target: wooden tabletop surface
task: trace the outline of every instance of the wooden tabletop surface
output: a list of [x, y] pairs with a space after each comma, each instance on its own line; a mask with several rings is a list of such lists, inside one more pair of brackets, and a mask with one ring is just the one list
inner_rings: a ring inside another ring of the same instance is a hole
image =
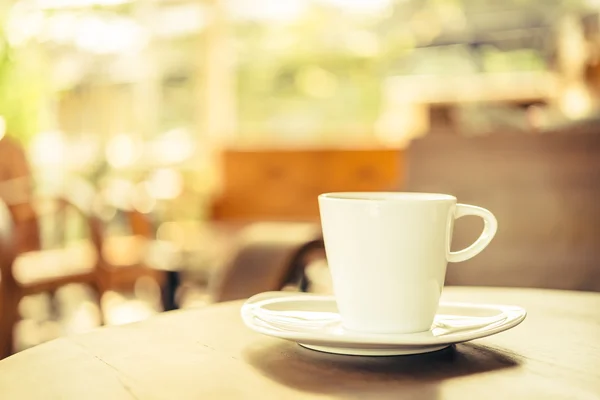
[[203, 309], [166, 313], [143, 322], [125, 326], [105, 328], [83, 335], [60, 339], [41, 345], [0, 361], [0, 396], [1, 400], [50, 399], [317, 399], [324, 398], [387, 399], [600, 399], [600, 293], [569, 292], [526, 289], [446, 288], [443, 300], [513, 304], [525, 307], [529, 315], [521, 325], [500, 334], [424, 355], [392, 357], [362, 357], [333, 355], [307, 350], [293, 343], [260, 335], [244, 327], [239, 315], [241, 302], [224, 303]]

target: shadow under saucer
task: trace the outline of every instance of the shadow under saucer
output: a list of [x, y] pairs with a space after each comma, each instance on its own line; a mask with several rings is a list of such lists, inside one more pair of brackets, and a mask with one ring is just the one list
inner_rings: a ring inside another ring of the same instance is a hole
[[477, 344], [470, 343], [454, 345], [438, 351], [424, 354], [399, 356], [373, 357], [338, 355], [309, 350], [293, 342], [264, 340], [256, 341], [244, 351], [243, 355], [246, 361], [268, 378], [285, 385], [306, 392], [362, 398], [403, 398], [438, 399], [439, 387], [444, 381], [458, 377], [518, 366], [520, 362], [515, 356], [506, 352]]

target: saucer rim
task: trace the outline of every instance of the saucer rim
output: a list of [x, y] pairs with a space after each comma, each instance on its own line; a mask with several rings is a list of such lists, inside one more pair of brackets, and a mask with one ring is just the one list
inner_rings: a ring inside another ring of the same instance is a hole
[[446, 344], [426, 346], [416, 346], [407, 348], [395, 347], [388, 347], [379, 349], [369, 348], [371, 349], [347, 348], [339, 346], [313, 345], [298, 343], [298, 345], [309, 350], [323, 353], [356, 356], [401, 356], [422, 354], [440, 351], [447, 348], [453, 344]]
[[416, 346], [428, 346], [447, 345], [460, 343], [493, 335], [515, 327], [524, 321], [528, 312], [522, 307], [513, 305], [461, 302], [450, 302], [442, 301], [439, 305], [469, 309], [484, 309], [493, 310], [506, 314], [506, 319], [496, 326], [489, 328], [478, 328], [474, 330], [461, 331], [440, 336], [423, 337], [419, 335], [424, 332], [413, 333], [391, 334], [345, 331], [344, 335], [335, 335], [322, 331], [292, 331], [288, 332], [259, 325], [254, 320], [260, 320], [264, 324], [271, 325], [269, 322], [261, 319], [253, 313], [253, 309], [270, 304], [299, 300], [305, 301], [308, 296], [313, 301], [335, 301], [334, 296], [297, 292], [272, 291], [260, 293], [249, 298], [242, 306], [240, 311], [243, 321], [250, 329], [265, 335], [298, 342], [328, 343], [331, 348], [331, 343], [340, 344], [356, 344], [411, 347]]

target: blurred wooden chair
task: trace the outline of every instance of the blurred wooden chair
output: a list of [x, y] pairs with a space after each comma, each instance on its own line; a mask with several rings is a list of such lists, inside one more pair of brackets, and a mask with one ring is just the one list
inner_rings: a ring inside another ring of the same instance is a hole
[[[83, 211], [66, 199], [34, 199], [32, 195], [32, 185], [30, 168], [23, 148], [17, 141], [5, 136], [0, 139], [0, 229], [1, 233], [0, 242], [0, 359], [12, 354], [14, 328], [19, 319], [18, 307], [21, 300], [27, 295], [45, 292], [51, 292], [69, 283], [85, 283], [94, 286], [95, 280], [96, 255], [94, 250], [100, 238], [98, 227], [94, 220], [88, 219]], [[73, 229], [85, 227], [87, 231], [87, 240], [65, 241]], [[47, 220], [49, 216], [52, 221], [50, 225], [40, 223], [42, 219]]]
[[120, 210], [114, 214], [116, 219], [120, 217], [126, 232], [125, 236], [110, 235], [107, 230], [113, 220], [102, 221], [93, 211], [94, 190], [89, 184], [76, 186], [60, 197], [42, 198], [33, 196], [30, 170], [24, 151], [18, 142], [5, 137], [0, 142], [0, 358], [10, 355], [13, 350], [13, 338], [14, 326], [19, 321], [18, 304], [24, 296], [44, 292], [53, 292], [65, 285], [72, 283], [84, 283], [90, 285], [98, 294], [99, 299], [108, 290], [130, 290], [141, 277], [150, 277], [162, 288], [165, 273], [149, 267], [144, 261], [148, 242], [153, 236], [153, 227], [145, 216], [132, 210]]
[[[5, 231], [13, 233], [4, 236], [0, 244], [0, 359], [12, 354], [14, 341], [13, 335], [15, 326], [20, 319], [18, 308], [20, 302], [25, 296], [46, 292], [53, 293], [61, 287], [71, 283], [81, 283], [89, 285], [100, 295], [96, 272], [98, 258], [96, 249], [99, 245], [100, 235], [100, 228], [96, 220], [88, 218], [86, 214], [71, 202], [62, 199], [40, 199], [31, 205], [34, 212], [23, 219], [22, 215], [6, 212], [1, 222]], [[80, 231], [75, 240], [69, 240], [67, 231], [74, 229]], [[46, 224], [40, 220], [51, 218], [54, 223]], [[50, 228], [50, 232], [32, 228]]]
[[[491, 244], [479, 255], [463, 263], [448, 266], [447, 285], [508, 286], [600, 291], [600, 152], [600, 128], [588, 130], [578, 130], [527, 135], [506, 133], [472, 137], [431, 134], [412, 142], [407, 151], [406, 184], [401, 190], [428, 192], [441, 192], [455, 195], [459, 201], [487, 208], [495, 214], [499, 222], [499, 231]], [[464, 248], [479, 235], [483, 223], [477, 219], [464, 218], [456, 223], [452, 249]]]
[[[106, 291], [131, 291], [140, 278], [147, 277], [153, 280], [162, 290], [166, 272], [149, 267], [144, 259], [152, 231], [151, 226], [144, 216], [128, 212], [123, 213], [124, 225], [130, 229], [129, 235], [108, 235], [106, 225], [89, 210], [63, 198], [38, 200], [31, 206], [35, 210], [30, 219], [22, 220], [11, 218], [8, 222], [13, 233], [3, 240], [0, 249], [0, 263], [2, 279], [0, 285], [0, 358], [12, 354], [13, 333], [15, 324], [19, 321], [18, 304], [24, 296], [45, 292], [54, 293], [58, 288], [71, 283], [83, 283], [91, 286], [98, 293], [98, 301]], [[73, 228], [80, 231], [77, 240], [66, 240], [66, 231]], [[51, 244], [39, 239], [39, 232], [32, 227], [39, 227], [44, 235], [52, 237]], [[46, 219], [52, 219], [50, 225], [42, 222]]]
[[221, 302], [246, 298], [264, 291], [280, 290], [289, 284], [302, 286], [302, 269], [306, 264], [307, 258], [314, 249], [319, 247], [321, 233], [319, 224], [290, 222], [265, 222], [263, 223], [253, 223], [242, 229], [238, 234], [236, 245], [237, 250], [222, 268], [217, 269], [215, 276], [210, 280], [209, 293], [212, 302]]
[[98, 245], [99, 261], [98, 276], [99, 284], [103, 292], [108, 290], [125, 291], [132, 291], [140, 278], [148, 278], [155, 282], [163, 291], [161, 301], [162, 307], [170, 310], [171, 306], [165, 305], [165, 287], [166, 271], [162, 270], [157, 266], [151, 265], [148, 259], [149, 247], [154, 239], [154, 228], [148, 216], [141, 213], [134, 209], [115, 208], [110, 218], [102, 220], [102, 228]]

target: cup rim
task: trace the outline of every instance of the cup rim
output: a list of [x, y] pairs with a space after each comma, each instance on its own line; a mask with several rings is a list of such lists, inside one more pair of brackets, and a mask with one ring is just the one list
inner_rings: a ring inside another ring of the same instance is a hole
[[417, 201], [421, 202], [450, 201], [457, 201], [456, 197], [448, 194], [438, 193], [416, 192], [398, 192], [384, 191], [380, 192], [372, 191], [355, 191], [351, 192], [335, 192], [323, 193], [318, 196], [319, 200], [337, 201], [346, 202], [366, 201], [373, 202], [396, 202]]

